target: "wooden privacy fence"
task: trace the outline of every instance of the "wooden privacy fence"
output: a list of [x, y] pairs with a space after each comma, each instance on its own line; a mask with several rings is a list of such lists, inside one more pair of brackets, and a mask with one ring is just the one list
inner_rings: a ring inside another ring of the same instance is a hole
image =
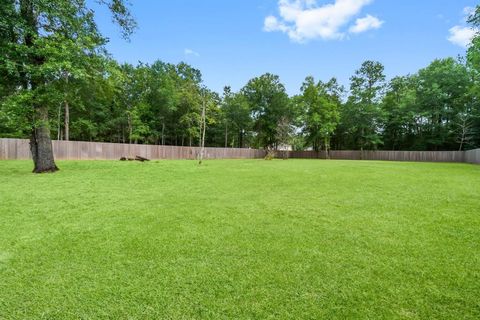
[[480, 149], [476, 149], [474, 150], [466, 151], [465, 154], [465, 162], [470, 163], [480, 164]]
[[[123, 157], [132, 157], [139, 156], [151, 159], [196, 159], [200, 151], [199, 147], [162, 146], [154, 145], [124, 144], [89, 142], [65, 141], [53, 141], [53, 147], [55, 158], [59, 160], [117, 160]], [[253, 149], [225, 148], [205, 148], [204, 159], [237, 159], [263, 158], [266, 151]], [[0, 159], [7, 160], [14, 160], [31, 159], [28, 139], [0, 139]]]
[[[67, 141], [53, 141], [54, 157], [59, 160], [117, 160], [123, 157], [132, 157], [139, 156], [151, 159], [196, 159], [201, 148], [195, 147], [165, 146], [151, 145], [125, 144]], [[465, 152], [461, 151], [336, 151], [330, 151], [330, 159], [349, 160], [374, 160], [426, 162], [457, 162], [480, 163], [480, 149]], [[205, 159], [248, 159], [263, 158], [266, 154], [265, 150], [230, 148], [205, 148]], [[25, 139], [0, 139], [0, 160], [15, 160], [30, 159], [29, 141]], [[325, 159], [327, 154], [323, 151], [318, 152], [312, 151], [277, 151], [277, 157], [283, 157], [287, 152], [289, 158], [310, 159]]]
[[[362, 151], [338, 151], [332, 150], [330, 153], [330, 159], [353, 160], [374, 160], [397, 161], [428, 162], [465, 162], [466, 160], [465, 156], [466, 152], [462, 151]], [[290, 158], [313, 159], [317, 158], [322, 159], [326, 159], [326, 152], [324, 151], [317, 152], [313, 151], [292, 151], [288, 153]]]

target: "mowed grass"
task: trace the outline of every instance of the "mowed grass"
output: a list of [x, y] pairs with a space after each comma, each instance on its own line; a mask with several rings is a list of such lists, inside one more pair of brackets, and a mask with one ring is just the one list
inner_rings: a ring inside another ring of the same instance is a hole
[[208, 161], [200, 167], [194, 161], [114, 162], [59, 162], [62, 171], [54, 174], [32, 175], [29, 161], [0, 161], [0, 319], [366, 319], [480, 319], [480, 165], [302, 160], [224, 160]]

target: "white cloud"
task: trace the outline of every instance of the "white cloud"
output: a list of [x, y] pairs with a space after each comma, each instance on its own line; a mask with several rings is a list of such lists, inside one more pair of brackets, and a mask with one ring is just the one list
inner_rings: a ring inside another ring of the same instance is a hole
[[351, 26], [349, 30], [349, 32], [354, 33], [359, 33], [367, 31], [371, 29], [377, 29], [381, 27], [383, 25], [384, 21], [379, 20], [378, 18], [370, 15], [365, 16], [367, 17], [357, 19], [355, 25]]
[[476, 33], [476, 30], [473, 29], [469, 27], [455, 26], [449, 29], [450, 36], [447, 39], [452, 43], [459, 46], [466, 48], [470, 44]]
[[265, 18], [264, 25], [264, 31], [268, 32], [277, 31], [288, 32], [288, 27], [279, 22], [277, 18], [273, 16], [269, 16]]
[[198, 57], [200, 57], [200, 54], [197, 52], [191, 49], [188, 49], [188, 48], [184, 50], [184, 54], [187, 56], [193, 56], [191, 55]]
[[[452, 44], [460, 46], [466, 48], [470, 44], [472, 40], [478, 32], [480, 30], [467, 26], [462, 23], [462, 25], [456, 25], [449, 29], [449, 35], [447, 38]], [[464, 18], [461, 22], [467, 21], [470, 15], [475, 12], [475, 8], [469, 7], [465, 7], [463, 10]]]
[[[319, 6], [316, 0], [279, 0], [278, 5], [279, 7], [280, 17], [270, 16], [266, 17], [264, 23], [264, 30], [268, 32], [279, 31], [287, 34], [293, 41], [302, 42], [308, 40], [320, 38], [325, 40], [340, 39], [345, 38], [345, 31], [343, 31], [343, 27], [349, 24], [354, 17], [360, 13], [364, 6], [369, 4], [374, 0], [336, 0], [332, 3]], [[359, 23], [371, 23], [365, 30], [380, 27], [383, 22], [372, 16], [367, 16], [368, 20], [364, 22], [361, 18]], [[357, 28], [353, 27], [358, 33], [363, 26]], [[377, 20], [372, 24], [372, 18]]]

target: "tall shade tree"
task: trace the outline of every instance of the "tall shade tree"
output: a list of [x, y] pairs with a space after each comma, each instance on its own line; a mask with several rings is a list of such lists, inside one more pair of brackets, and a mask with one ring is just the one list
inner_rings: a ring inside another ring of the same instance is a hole
[[418, 78], [415, 74], [414, 76], [396, 77], [391, 80], [387, 87], [386, 94], [383, 100], [382, 107], [385, 113], [383, 136], [384, 148], [388, 150], [395, 150], [414, 149], [418, 147], [415, 143], [417, 137], [421, 135], [421, 129], [420, 122], [422, 117], [418, 110], [416, 100], [416, 91], [418, 84]]
[[165, 145], [167, 140], [171, 140], [170, 133], [172, 130], [172, 125], [176, 120], [173, 115], [177, 109], [181, 97], [178, 88], [178, 77], [176, 65], [155, 61], [148, 69], [148, 82], [146, 90], [145, 102], [150, 107], [145, 110], [143, 117], [150, 128], [150, 136], [148, 140], [151, 143]]
[[322, 145], [327, 153], [327, 156], [330, 146], [330, 141], [340, 119], [341, 93], [344, 89], [338, 85], [336, 79], [332, 78], [329, 82], [325, 83], [321, 82], [316, 83], [312, 76], [306, 78], [301, 88], [301, 94], [300, 98], [303, 111], [304, 132], [306, 135], [306, 142], [312, 146], [314, 151], [319, 151]]
[[385, 78], [384, 71], [384, 67], [381, 63], [374, 61], [365, 61], [362, 65], [351, 78], [350, 95], [342, 111], [343, 126], [347, 128], [347, 133], [352, 141], [351, 146], [362, 150], [369, 148], [376, 149], [382, 143], [380, 133], [384, 115], [380, 106], [380, 102], [382, 98]]
[[250, 80], [247, 84], [241, 91], [248, 103], [256, 132], [256, 140], [257, 146], [265, 148], [277, 148], [278, 142], [276, 138], [278, 125], [279, 121], [285, 122], [284, 117], [290, 121], [292, 118], [292, 110], [289, 108], [290, 102], [284, 86], [277, 75], [268, 73]]
[[228, 146], [241, 148], [245, 147], [246, 139], [252, 128], [252, 120], [250, 116], [250, 110], [248, 102], [244, 94], [231, 92], [230, 87], [225, 87], [223, 96], [222, 107], [225, 119], [225, 124], [226, 128], [225, 133], [225, 145]]
[[[93, 55], [102, 54], [102, 46], [106, 41], [99, 33], [95, 24], [93, 10], [89, 9], [84, 0], [3, 0], [0, 4], [0, 10], [2, 17], [0, 36], [0, 57], [1, 73], [11, 81], [12, 90], [8, 93], [6, 105], [13, 101], [22, 101], [16, 104], [21, 109], [28, 105], [28, 112], [25, 112], [31, 125], [30, 147], [34, 164], [34, 173], [53, 172], [58, 170], [54, 160], [50, 131], [49, 111], [53, 107], [51, 102], [56, 100], [55, 82], [65, 79], [65, 74], [75, 74], [78, 70], [79, 62]], [[122, 28], [125, 37], [133, 31], [135, 24], [123, 0], [99, 0], [98, 2], [108, 6], [113, 14], [113, 18]]]
[[452, 58], [434, 60], [429, 66], [419, 71], [418, 76], [419, 83], [416, 91], [418, 110], [422, 116], [421, 125], [423, 129], [422, 136], [417, 138], [419, 142], [423, 142], [422, 148], [428, 150], [441, 150], [456, 149], [459, 144], [455, 133], [458, 129], [458, 125], [462, 120], [457, 117], [463, 114], [471, 114], [471, 101], [469, 95], [469, 74], [467, 68], [461, 63]]

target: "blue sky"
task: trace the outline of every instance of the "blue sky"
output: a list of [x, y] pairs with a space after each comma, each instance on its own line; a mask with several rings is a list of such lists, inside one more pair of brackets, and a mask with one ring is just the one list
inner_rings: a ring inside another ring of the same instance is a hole
[[435, 58], [463, 55], [466, 49], [461, 45], [472, 31], [465, 28], [465, 13], [479, 2], [469, 0], [260, 0], [131, 0], [131, 9], [139, 27], [128, 43], [122, 39], [118, 27], [112, 24], [108, 11], [95, 6], [99, 28], [110, 40], [107, 48], [114, 58], [122, 62], [136, 63], [140, 61], [150, 63], [157, 59], [173, 63], [184, 61], [201, 70], [205, 84], [219, 93], [225, 85], [231, 85], [234, 90], [240, 89], [249, 79], [267, 72], [278, 74], [290, 94], [297, 94], [303, 80], [308, 74], [324, 81], [335, 75], [343, 85], [348, 86], [349, 78], [364, 60], [377, 60], [383, 63], [388, 77], [407, 74], [426, 66]]

